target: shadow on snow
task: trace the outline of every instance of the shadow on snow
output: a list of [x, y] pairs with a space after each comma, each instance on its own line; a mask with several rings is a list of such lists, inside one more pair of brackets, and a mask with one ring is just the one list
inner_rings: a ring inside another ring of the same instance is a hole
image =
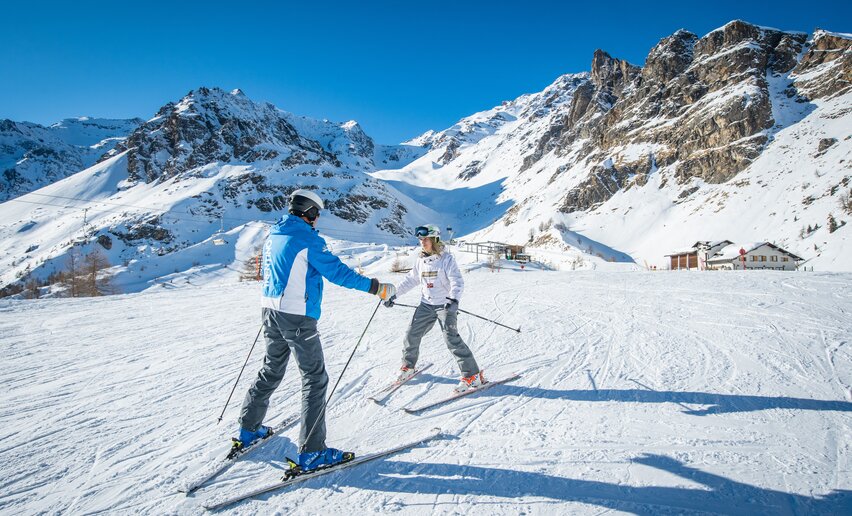
[[[559, 501], [583, 503], [638, 514], [678, 513], [687, 512], [738, 514], [852, 514], [852, 490], [836, 490], [824, 496], [810, 496], [755, 486], [701, 470], [664, 455], [646, 454], [635, 458], [630, 462], [670, 473], [697, 484], [701, 487], [632, 486], [599, 481], [567, 478], [536, 472], [453, 464], [414, 463], [394, 460], [380, 460], [359, 469], [357, 475], [347, 472], [319, 482], [307, 482], [303, 488], [317, 488], [331, 483], [369, 490], [397, 493], [471, 496], [490, 496], [502, 498], [536, 497]], [[852, 411], [852, 402], [792, 398], [631, 389], [619, 390], [555, 390], [509, 385], [501, 385], [475, 396], [524, 396], [534, 398], [570, 401], [696, 404], [707, 406], [699, 410], [686, 410], [689, 415], [704, 415], [774, 409]], [[538, 503], [530, 499], [525, 505]], [[275, 494], [270, 494], [260, 498], [267, 499]]]
[[661, 512], [720, 512], [728, 514], [833, 513], [848, 513], [852, 507], [852, 491], [844, 490], [834, 491], [825, 496], [809, 496], [784, 492], [747, 484], [697, 469], [672, 458], [660, 455], [642, 455], [631, 462], [668, 472], [701, 485], [702, 487], [631, 486], [591, 480], [572, 479], [532, 472], [451, 464], [414, 463], [389, 460], [378, 462], [354, 475], [349, 474], [335, 478], [335, 484], [380, 491], [402, 493], [490, 496], [504, 498], [539, 497], [562, 501], [577, 502], [638, 514], [657, 514]]
[[844, 401], [808, 399], [801, 398], [722, 394], [695, 392], [661, 391], [638, 389], [565, 390], [557, 390], [511, 385], [502, 385], [483, 392], [481, 396], [499, 396], [512, 395], [543, 399], [555, 399], [567, 401], [596, 402], [667, 403], [700, 405], [704, 408], [692, 408], [684, 406], [684, 413], [697, 416], [738, 412], [748, 412], [773, 409], [784, 409], [852, 412], [852, 403]]
[[[531, 398], [586, 402], [670, 403], [679, 404], [685, 408], [684, 413], [689, 415], [702, 416], [738, 412], [748, 412], [773, 409], [783, 409], [852, 412], [852, 402], [785, 397], [721, 394], [697, 392], [660, 391], [640, 389], [563, 390], [547, 389], [504, 384], [496, 386], [472, 397], [502, 397], [507, 395], [520, 396]], [[446, 384], [456, 384], [456, 380], [428, 374], [422, 374], [421, 381]], [[682, 404], [701, 405], [703, 408], [691, 408]]]

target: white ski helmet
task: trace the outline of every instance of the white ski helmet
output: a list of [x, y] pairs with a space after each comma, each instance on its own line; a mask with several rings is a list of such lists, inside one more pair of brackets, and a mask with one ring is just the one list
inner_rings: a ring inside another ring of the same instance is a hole
[[324, 204], [321, 198], [315, 193], [309, 190], [303, 189], [298, 189], [291, 193], [290, 198], [289, 212], [294, 215], [301, 217], [305, 217], [312, 221], [316, 219], [320, 210], [324, 209]]
[[426, 224], [428, 225], [419, 226], [415, 229], [414, 233], [418, 238], [422, 238], [431, 237], [440, 240], [440, 230], [437, 225], [430, 224]]

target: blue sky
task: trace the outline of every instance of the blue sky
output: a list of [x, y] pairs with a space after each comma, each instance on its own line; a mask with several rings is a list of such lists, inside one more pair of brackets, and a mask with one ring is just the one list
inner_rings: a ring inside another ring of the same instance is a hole
[[567, 2], [508, 1], [348, 2], [196, 2], [175, 0], [168, 2], [42, 2], [34, 0], [4, 2], [0, 24], [0, 117], [46, 124], [72, 116], [151, 118], [159, 107], [202, 85], [242, 89], [251, 99], [270, 102], [292, 113], [341, 121], [356, 119], [379, 143], [396, 143], [431, 129], [445, 129], [458, 119], [528, 92], [540, 91], [562, 73], [588, 71], [593, 51], [598, 48], [640, 66], [653, 44], [682, 27], [701, 36], [735, 18], [780, 29], [810, 32], [817, 27], [840, 32], [852, 32], [852, 3], [832, 1], [818, 3], [741, 1], [687, 2], [590, 2], [575, 6]]

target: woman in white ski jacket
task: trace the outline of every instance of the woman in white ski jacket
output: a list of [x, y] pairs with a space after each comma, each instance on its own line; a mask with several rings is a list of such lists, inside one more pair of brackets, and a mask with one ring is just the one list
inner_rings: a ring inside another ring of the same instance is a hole
[[[412, 269], [402, 282], [396, 287], [396, 295], [404, 294], [419, 284], [421, 291], [421, 301], [414, 314], [404, 340], [403, 359], [398, 380], [403, 381], [413, 376], [418, 358], [421, 339], [438, 321], [448, 348], [457, 361], [462, 377], [455, 391], [460, 392], [480, 386], [485, 381], [470, 349], [460, 336], [457, 329], [457, 320], [459, 301], [463, 293], [464, 283], [460, 271], [453, 255], [444, 251], [444, 244], [440, 241], [440, 230], [432, 224], [416, 228], [415, 233], [421, 244], [422, 250]], [[389, 307], [393, 306], [396, 296], [393, 296], [384, 303]]]

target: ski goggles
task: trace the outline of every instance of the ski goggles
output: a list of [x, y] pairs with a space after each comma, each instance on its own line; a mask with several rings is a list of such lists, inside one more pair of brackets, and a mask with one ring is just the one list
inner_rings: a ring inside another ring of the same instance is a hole
[[425, 226], [419, 226], [415, 229], [414, 233], [416, 237], [420, 238], [424, 238], [428, 236], [429, 234], [429, 230], [430, 229]]

